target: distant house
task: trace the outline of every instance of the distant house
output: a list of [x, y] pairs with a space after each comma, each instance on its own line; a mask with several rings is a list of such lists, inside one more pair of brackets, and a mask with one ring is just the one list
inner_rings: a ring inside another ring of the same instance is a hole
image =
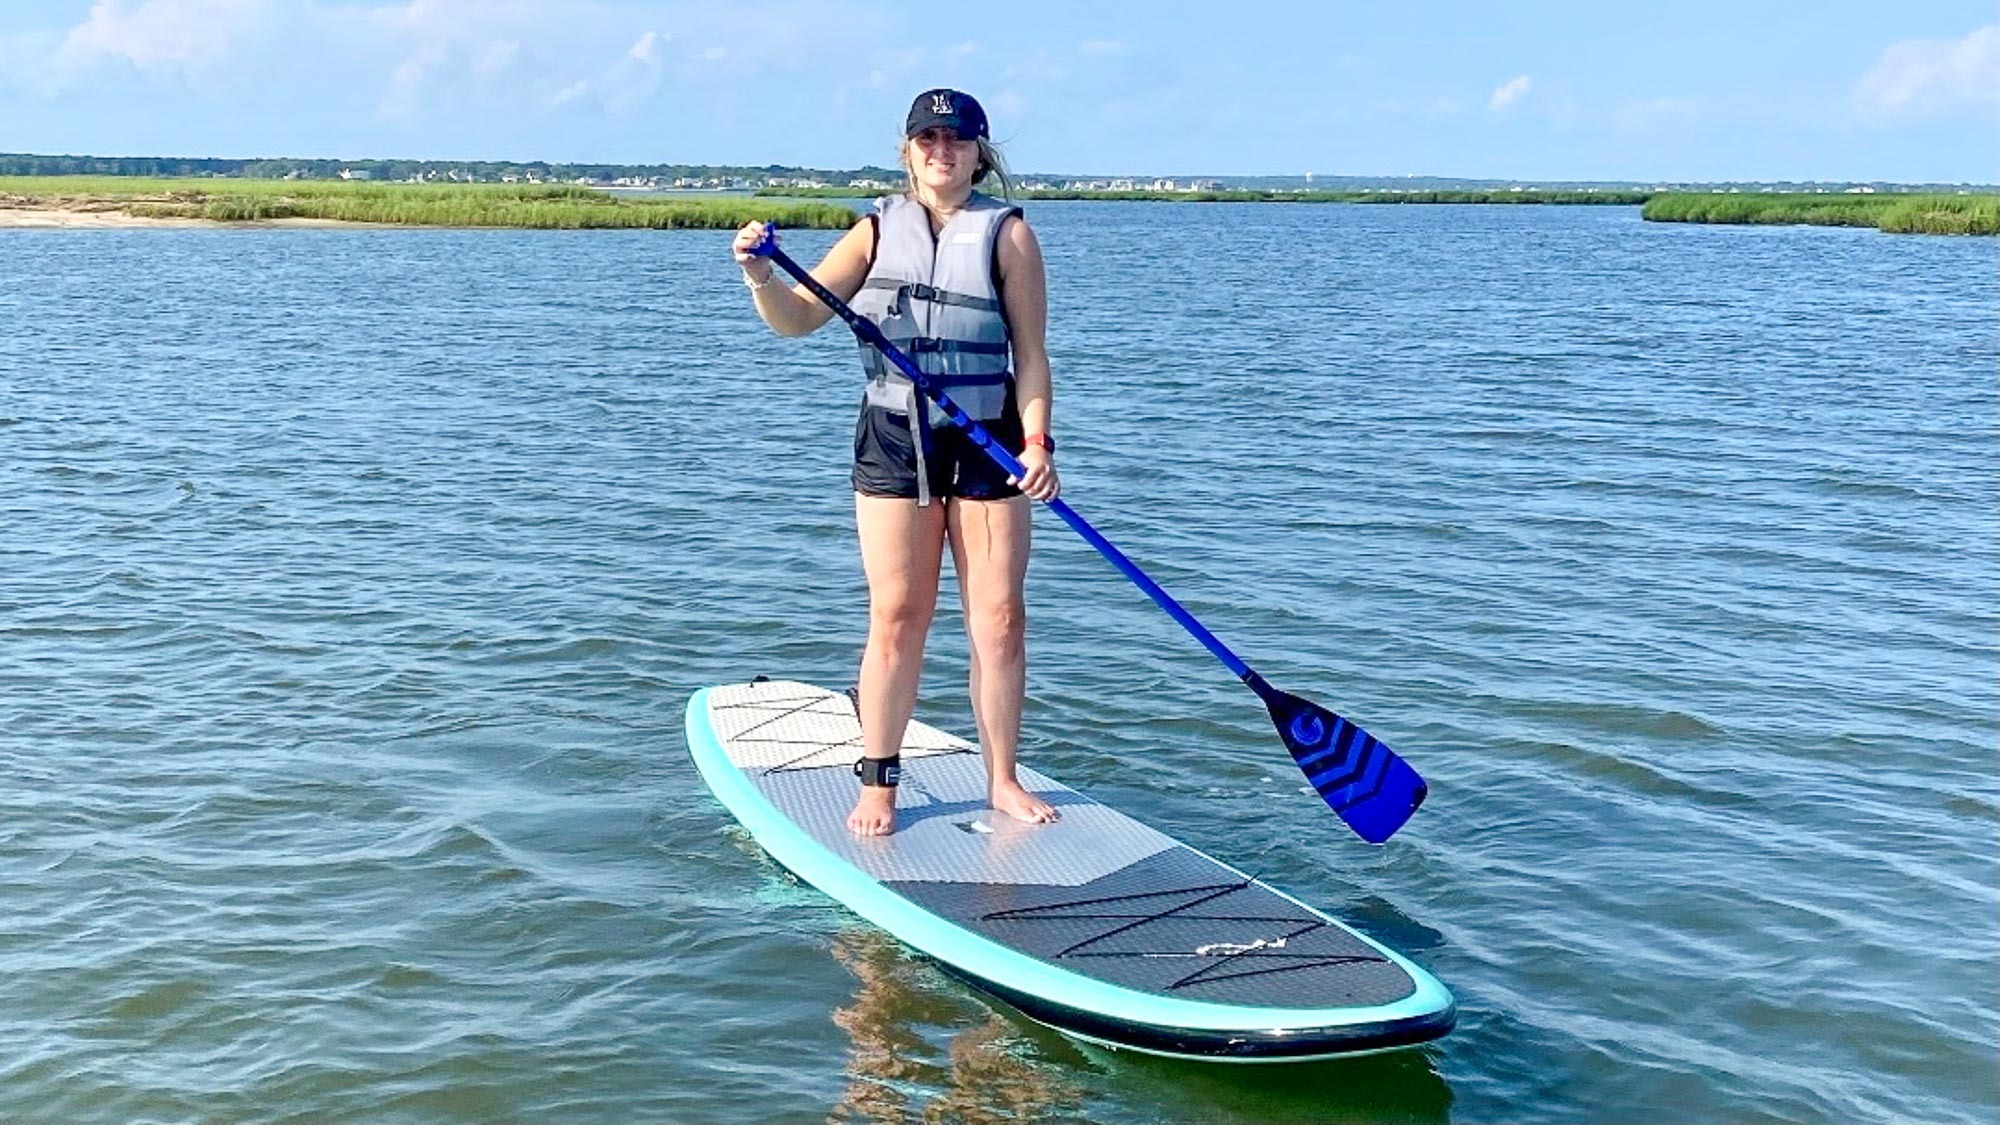
[[343, 168], [338, 175], [341, 180], [363, 181], [372, 179], [372, 172], [364, 169], [357, 169]]

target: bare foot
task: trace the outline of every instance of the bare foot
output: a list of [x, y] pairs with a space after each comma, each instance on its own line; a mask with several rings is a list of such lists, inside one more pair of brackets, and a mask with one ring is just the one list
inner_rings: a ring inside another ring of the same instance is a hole
[[847, 820], [849, 830], [858, 836], [886, 836], [894, 832], [896, 788], [881, 786], [862, 786], [855, 806]]
[[1039, 797], [1024, 788], [1016, 781], [994, 781], [990, 787], [989, 800], [991, 807], [1025, 823], [1034, 824], [1052, 823], [1060, 818], [1058, 812]]

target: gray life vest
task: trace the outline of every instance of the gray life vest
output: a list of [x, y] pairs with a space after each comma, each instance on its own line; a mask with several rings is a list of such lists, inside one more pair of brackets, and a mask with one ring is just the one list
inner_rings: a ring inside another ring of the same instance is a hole
[[[975, 191], [934, 238], [927, 208], [902, 194], [876, 200], [878, 228], [874, 264], [850, 307], [871, 320], [973, 419], [987, 423], [1005, 415], [1013, 394], [1009, 339], [996, 276], [996, 244], [1001, 227], [1018, 209]], [[912, 382], [873, 346], [862, 343], [862, 365], [868, 378], [865, 407], [908, 416], [917, 455], [919, 503], [928, 503], [929, 491], [924, 464], [929, 429], [951, 424], [948, 417], [917, 390]]]

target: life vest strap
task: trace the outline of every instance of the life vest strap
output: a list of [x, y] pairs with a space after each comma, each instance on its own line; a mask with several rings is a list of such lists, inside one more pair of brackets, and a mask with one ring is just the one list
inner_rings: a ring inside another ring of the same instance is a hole
[[891, 340], [907, 354], [914, 355], [925, 353], [999, 355], [1007, 354], [1010, 348], [1007, 341], [973, 341], [942, 339], [930, 337], [916, 337], [901, 341]]
[[892, 290], [918, 300], [991, 312], [1001, 311], [1002, 305], [998, 300], [933, 287], [927, 284], [904, 282], [884, 277], [871, 277], [864, 282], [864, 289]]

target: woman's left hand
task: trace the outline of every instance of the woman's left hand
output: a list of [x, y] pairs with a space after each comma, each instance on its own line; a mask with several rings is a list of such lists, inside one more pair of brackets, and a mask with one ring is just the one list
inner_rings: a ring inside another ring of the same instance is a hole
[[1026, 471], [1023, 476], [1011, 480], [1024, 494], [1035, 500], [1047, 500], [1056, 497], [1060, 491], [1060, 480], [1052, 461], [1052, 454], [1040, 446], [1033, 445], [1025, 447], [1018, 456]]

